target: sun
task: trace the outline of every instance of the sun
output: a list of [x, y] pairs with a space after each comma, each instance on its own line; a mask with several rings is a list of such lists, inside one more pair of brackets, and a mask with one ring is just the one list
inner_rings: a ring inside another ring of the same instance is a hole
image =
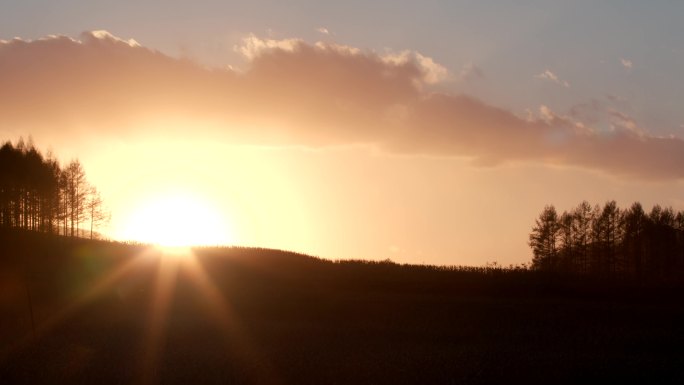
[[124, 230], [124, 239], [154, 244], [159, 246], [172, 248], [177, 247], [225, 245], [233, 243], [232, 232], [217, 208], [211, 206], [209, 202], [191, 194], [183, 193], [172, 193], [152, 198], [142, 204], [132, 213]]

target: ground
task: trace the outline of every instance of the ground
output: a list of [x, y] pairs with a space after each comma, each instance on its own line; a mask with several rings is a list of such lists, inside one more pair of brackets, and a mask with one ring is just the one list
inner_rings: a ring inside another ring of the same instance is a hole
[[[684, 383], [684, 305], [681, 288], [572, 280], [526, 272], [468, 271], [362, 262], [332, 262], [295, 254], [262, 249], [206, 249], [195, 252], [204, 276], [189, 267], [169, 268], [169, 262], [149, 254], [145, 247], [44, 236], [5, 234], [1, 254], [0, 384], [15, 383], [179, 383], [357, 384], [398, 383], [442, 384], [527, 383]], [[126, 263], [133, 267], [116, 276]], [[36, 327], [31, 327], [31, 307]]]

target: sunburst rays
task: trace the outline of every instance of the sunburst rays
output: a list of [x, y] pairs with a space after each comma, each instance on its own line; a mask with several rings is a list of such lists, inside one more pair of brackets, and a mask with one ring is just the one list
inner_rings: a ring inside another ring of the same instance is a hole
[[[195, 289], [198, 296], [198, 302], [204, 310], [204, 314], [215, 326], [223, 343], [226, 355], [235, 361], [239, 367], [244, 368], [250, 382], [262, 384], [279, 384], [276, 373], [268, 358], [251, 339], [248, 331], [241, 322], [240, 318], [225, 294], [211, 278], [194, 252], [187, 248], [169, 248], [149, 247], [116, 266], [109, 272], [96, 279], [88, 288], [58, 311], [38, 323], [34, 334], [28, 335], [7, 354], [26, 348], [37, 343], [61, 326], [68, 322], [87, 306], [98, 301], [109, 292], [116, 292], [116, 288], [127, 280], [135, 280], [138, 273], [150, 284], [139, 287], [144, 291], [149, 287], [149, 302], [143, 315], [143, 332], [139, 347], [131, 346], [131, 357], [140, 359], [136, 376], [137, 381], [144, 384], [157, 383], [161, 380], [160, 376], [169, 330], [169, 321], [173, 314], [172, 306], [180, 281], [186, 282]], [[137, 356], [134, 351], [140, 352]]]

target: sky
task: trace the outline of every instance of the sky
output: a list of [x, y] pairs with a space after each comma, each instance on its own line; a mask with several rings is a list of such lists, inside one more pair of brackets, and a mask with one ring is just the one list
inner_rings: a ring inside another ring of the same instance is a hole
[[400, 1], [293, 2], [161, 1], [10, 1], [0, 3], [0, 140], [11, 140], [30, 135], [39, 148], [50, 148], [63, 162], [78, 156], [112, 212], [112, 221], [104, 233], [116, 239], [135, 238], [135, 223], [151, 205], [177, 195], [190, 196], [221, 215], [226, 243], [287, 249], [332, 258], [391, 259], [398, 262], [445, 264], [525, 263], [532, 257], [526, 240], [535, 218], [547, 203], [567, 211], [583, 200], [601, 204], [614, 198], [623, 208], [635, 201], [684, 209], [684, 92], [684, 25], [680, 21], [684, 3], [673, 1]]

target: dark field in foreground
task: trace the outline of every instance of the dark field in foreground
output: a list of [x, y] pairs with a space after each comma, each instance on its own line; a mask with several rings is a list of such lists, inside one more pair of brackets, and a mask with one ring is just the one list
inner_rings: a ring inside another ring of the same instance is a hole
[[[589, 281], [520, 271], [481, 270], [463, 271], [381, 263], [331, 262], [300, 255], [261, 249], [207, 249], [196, 251], [196, 259], [165, 259], [142, 247], [12, 232], [0, 235], [0, 383], [181, 383], [365, 384], [370, 383], [476, 384], [486, 383], [684, 383], [684, 291], [679, 287]], [[32, 334], [28, 293], [31, 298], [36, 326]]]

